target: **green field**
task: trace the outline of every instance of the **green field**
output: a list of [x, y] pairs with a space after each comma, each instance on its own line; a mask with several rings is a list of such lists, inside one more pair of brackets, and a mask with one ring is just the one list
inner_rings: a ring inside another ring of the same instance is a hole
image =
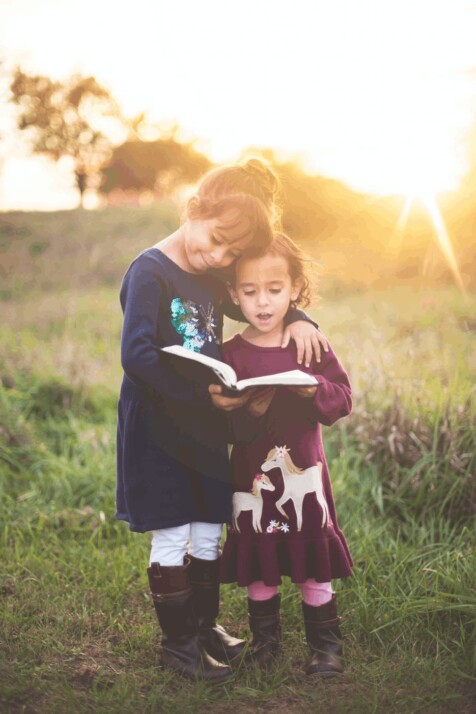
[[[50, 214], [4, 214], [0, 216], [1, 331], [0, 372], [0, 711], [27, 714], [77, 712], [209, 712], [340, 712], [469, 713], [476, 709], [476, 518], [474, 377], [476, 372], [476, 298], [447, 286], [431, 287], [425, 282], [397, 283], [380, 290], [356, 288], [351, 292], [323, 276], [320, 303], [312, 310], [353, 379], [354, 415], [324, 432], [339, 518], [355, 560], [354, 577], [336, 584], [348, 667], [341, 679], [316, 682], [303, 675], [305, 651], [298, 591], [287, 582], [282, 586], [284, 650], [276, 668], [265, 674], [237, 670], [234, 681], [218, 689], [186, 682], [158, 667], [159, 633], [147, 587], [148, 537], [129, 533], [125, 524], [114, 520], [115, 450], [115, 408], [120, 379], [119, 348], [121, 317], [117, 295], [121, 276], [134, 255], [172, 229], [178, 217], [170, 205], [145, 210], [124, 208], [90, 213], [79, 211]], [[222, 622], [232, 631], [247, 637], [245, 593], [234, 586], [222, 587]]]

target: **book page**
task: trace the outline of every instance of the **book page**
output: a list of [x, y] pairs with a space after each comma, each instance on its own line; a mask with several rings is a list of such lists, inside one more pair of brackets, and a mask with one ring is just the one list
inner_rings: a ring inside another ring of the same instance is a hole
[[240, 391], [247, 388], [255, 386], [314, 386], [318, 384], [317, 379], [313, 376], [299, 370], [291, 370], [289, 371], [241, 380], [236, 384], [236, 388]]
[[227, 364], [211, 357], [185, 348], [179, 345], [174, 345], [166, 347], [160, 349], [169, 354], [178, 356], [201, 364], [211, 369], [225, 386], [233, 388], [236, 384], [237, 380], [237, 376], [233, 368]]

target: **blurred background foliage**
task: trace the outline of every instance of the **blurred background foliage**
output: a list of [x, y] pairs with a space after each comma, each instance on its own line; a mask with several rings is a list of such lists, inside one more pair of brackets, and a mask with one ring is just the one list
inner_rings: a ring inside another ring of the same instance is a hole
[[[73, 161], [79, 206], [83, 203], [85, 192], [93, 193], [98, 207], [125, 206], [144, 206], [172, 200], [180, 211], [196, 180], [214, 164], [197, 146], [197, 141], [183, 141], [179, 126], [165, 128], [150, 123], [144, 113], [130, 120], [122, 116], [114, 99], [93, 77], [72, 76], [62, 83], [43, 76], [30, 76], [17, 67], [10, 85], [9, 101], [16, 107], [17, 126], [28, 140], [32, 151], [58, 161], [68, 155]], [[348, 286], [387, 284], [389, 280], [419, 278], [435, 284], [454, 282], [455, 274], [445, 253], [437, 223], [424, 202], [415, 199], [408, 208], [404, 224], [401, 220], [406, 200], [400, 196], [374, 196], [353, 191], [342, 182], [307, 173], [297, 159], [283, 158], [267, 147], [251, 147], [245, 153], [264, 156], [280, 175], [283, 187], [283, 229], [310, 251], [313, 258], [325, 258], [326, 270]], [[469, 169], [458, 192], [437, 196], [441, 220], [448, 230], [462, 284], [468, 288], [474, 285], [476, 273], [476, 130], [468, 137]], [[13, 211], [2, 222], [0, 241], [9, 243], [13, 236], [21, 233], [21, 218]], [[52, 240], [43, 239], [29, 251], [47, 250]]]

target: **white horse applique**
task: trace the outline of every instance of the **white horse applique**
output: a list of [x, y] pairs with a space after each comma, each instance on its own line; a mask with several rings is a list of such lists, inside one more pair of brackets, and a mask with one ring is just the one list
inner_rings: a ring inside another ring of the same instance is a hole
[[274, 491], [275, 487], [267, 476], [263, 474], [259, 474], [254, 478], [251, 492], [235, 492], [232, 499], [233, 505], [233, 525], [236, 530], [240, 532], [238, 525], [238, 518], [242, 511], [252, 511], [252, 524], [255, 532], [262, 532], [261, 519], [263, 508], [263, 502], [261, 492], [263, 490]]
[[295, 509], [297, 520], [297, 530], [301, 532], [302, 524], [302, 512], [304, 496], [309, 493], [316, 493], [317, 500], [322, 510], [322, 528], [330, 523], [329, 509], [324, 495], [322, 479], [322, 463], [318, 462], [317, 465], [304, 469], [295, 466], [289, 454], [289, 450], [284, 446], [276, 447], [268, 453], [266, 461], [262, 464], [261, 469], [266, 472], [274, 468], [281, 468], [284, 484], [284, 490], [282, 495], [276, 502], [276, 507], [283, 516], [289, 518], [281, 506], [288, 500], [292, 500]]

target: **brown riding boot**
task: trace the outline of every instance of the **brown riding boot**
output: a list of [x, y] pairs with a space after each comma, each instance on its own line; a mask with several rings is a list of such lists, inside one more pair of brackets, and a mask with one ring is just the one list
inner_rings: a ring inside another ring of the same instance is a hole
[[153, 601], [163, 635], [162, 640], [161, 659], [163, 666], [174, 670], [189, 679], [202, 679], [212, 683], [220, 683], [232, 677], [231, 667], [218, 662], [209, 655], [200, 643], [197, 623], [193, 607], [193, 594], [189, 577], [190, 559], [186, 557], [184, 566], [164, 567], [157, 563], [152, 563], [147, 572]]
[[314, 607], [302, 602], [306, 639], [311, 651], [311, 657], [307, 664], [306, 674], [317, 675], [327, 678], [340, 674], [344, 671], [344, 664], [342, 646], [341, 642], [342, 638], [339, 626], [340, 620], [337, 614], [336, 599], [334, 594], [332, 600], [322, 606]]
[[264, 601], [256, 601], [248, 598], [248, 603], [249, 623], [253, 638], [251, 644], [246, 653], [244, 659], [245, 666], [251, 666], [256, 665], [260, 667], [267, 667], [275, 661], [279, 653], [281, 636], [280, 627], [280, 595], [278, 594], [269, 599]]
[[239, 656], [246, 644], [244, 640], [233, 637], [221, 626], [216, 624], [216, 620], [219, 610], [219, 559], [209, 561], [190, 556], [186, 556], [191, 559], [190, 568], [190, 580], [193, 592], [193, 598], [195, 614], [197, 619], [200, 642], [207, 652], [215, 659], [220, 662], [231, 662]]

